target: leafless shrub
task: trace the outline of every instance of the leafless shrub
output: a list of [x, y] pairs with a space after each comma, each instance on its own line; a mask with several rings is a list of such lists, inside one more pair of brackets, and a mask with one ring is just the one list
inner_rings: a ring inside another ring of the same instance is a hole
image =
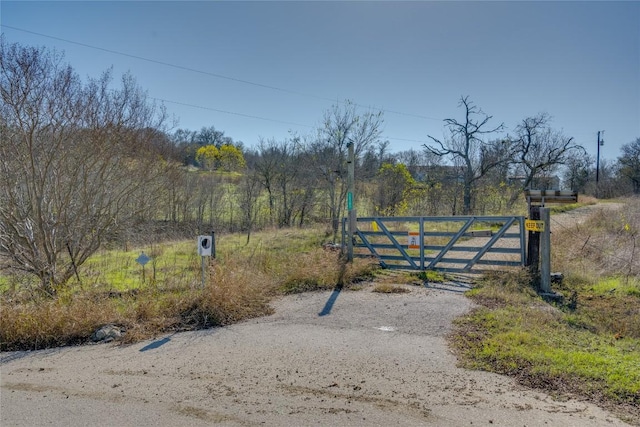
[[61, 55], [43, 49], [10, 45], [0, 39], [0, 129], [2, 133], [0, 148], [0, 239], [0, 254], [11, 268], [37, 276], [45, 293], [53, 295], [77, 272], [77, 268], [100, 247], [101, 243], [148, 209], [164, 165], [157, 161], [159, 153], [154, 141], [160, 137], [157, 131], [164, 119], [163, 113], [150, 104], [131, 76], [124, 75], [119, 89], [112, 88], [110, 71], [84, 84], [70, 66], [63, 64]]

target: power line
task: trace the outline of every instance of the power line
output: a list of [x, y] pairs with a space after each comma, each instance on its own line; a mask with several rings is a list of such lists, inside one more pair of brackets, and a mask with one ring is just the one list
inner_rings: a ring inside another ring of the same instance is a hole
[[287, 124], [301, 127], [314, 128], [310, 125], [301, 124], [293, 122], [289, 122], [276, 119], [267, 118], [258, 116], [241, 113], [202, 106], [187, 103], [176, 101], [169, 100], [161, 98], [149, 96], [149, 98], [155, 100], [167, 103], [170, 103], [189, 107], [194, 108], [217, 112], [244, 117], [285, 124]]
[[400, 138], [390, 137], [386, 137], [385, 139], [400, 141], [409, 142], [413, 142], [423, 144], [429, 143], [427, 142], [429, 141], [410, 139]]
[[[0, 24], [2, 27], [68, 43], [113, 54], [174, 68], [218, 78], [272, 90], [290, 94], [344, 104], [348, 101], [336, 101], [330, 98], [291, 90], [228, 76], [179, 65], [126, 53], [114, 50], [91, 45], [84, 43], [45, 34], [4, 24]], [[418, 114], [402, 112], [388, 109], [378, 109], [382, 112], [430, 120], [441, 121], [441, 119], [431, 117]], [[371, 109], [365, 105], [351, 102], [352, 105], [362, 108]]]
[[[244, 80], [183, 66], [146, 58], [113, 50], [87, 44], [19, 28], [2, 24], [0, 26], [7, 28], [32, 34], [39, 36], [106, 52], [174, 68], [218, 78], [225, 79], [256, 86], [301, 96], [311, 97], [324, 100], [346, 104], [347, 101], [332, 100], [330, 98], [307, 94]], [[304, 124], [269, 118], [199, 105], [150, 96], [149, 98], [157, 101], [210, 111], [260, 120], [308, 128], [315, 128], [312, 125]], [[411, 116], [419, 118], [434, 120], [440, 120], [433, 118], [409, 113], [405, 113], [386, 109], [380, 109], [382, 111], [400, 115]], [[422, 144], [428, 142], [419, 140], [390, 137], [384, 139], [391, 140], [409, 142], [413, 142]], [[351, 102], [352, 105], [363, 108], [372, 109], [361, 104]]]
[[[197, 105], [183, 102], [170, 100], [163, 98], [149, 96], [150, 99], [162, 102], [185, 106], [187, 107], [201, 109], [209, 111], [213, 111], [221, 113], [266, 121], [308, 128], [314, 128], [315, 126], [304, 124], [263, 117], [214, 108]], [[387, 137], [383, 139], [400, 141], [421, 143], [427, 143], [427, 141], [392, 137]]]
[[[91, 45], [84, 43], [53, 36], [2, 24], [3, 27], [32, 34], [39, 36], [77, 45], [88, 48], [102, 51], [113, 54], [127, 57], [165, 66], [218, 78], [270, 89], [298, 95], [309, 96], [313, 96], [303, 94], [289, 90], [236, 78], [200, 70], [193, 68], [174, 64], [162, 61], [147, 58], [135, 55], [113, 50]], [[326, 98], [317, 97], [321, 99], [328, 99]]]

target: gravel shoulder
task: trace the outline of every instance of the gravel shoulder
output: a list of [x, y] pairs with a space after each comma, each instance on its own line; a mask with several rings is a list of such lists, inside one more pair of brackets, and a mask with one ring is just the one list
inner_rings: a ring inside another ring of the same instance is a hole
[[5, 426], [151, 426], [247, 426], [260, 425], [427, 426], [497, 425], [508, 426], [580, 426], [625, 425], [622, 421], [591, 403], [557, 398], [521, 387], [508, 377], [458, 368], [445, 340], [453, 319], [473, 308], [471, 302], [462, 295], [465, 285], [411, 286], [408, 294], [382, 294], [371, 292], [373, 284], [365, 284], [360, 291], [318, 292], [284, 297], [274, 302], [274, 315], [223, 328], [170, 335], [128, 346], [104, 344], [33, 352], [2, 353], [0, 368], [0, 425]]

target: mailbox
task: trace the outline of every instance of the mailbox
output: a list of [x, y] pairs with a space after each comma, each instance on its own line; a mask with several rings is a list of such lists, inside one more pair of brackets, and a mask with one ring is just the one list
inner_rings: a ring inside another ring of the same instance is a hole
[[213, 248], [212, 239], [213, 241], [212, 236], [209, 236], [206, 235], [202, 236], [198, 236], [198, 254], [201, 256], [212, 256], [212, 246]]

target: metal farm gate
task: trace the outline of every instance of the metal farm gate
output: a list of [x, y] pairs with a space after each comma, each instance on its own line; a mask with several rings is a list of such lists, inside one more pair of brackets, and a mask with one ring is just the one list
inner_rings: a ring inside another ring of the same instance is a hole
[[[525, 248], [524, 217], [518, 216], [451, 216], [447, 217], [367, 217], [357, 218], [353, 235], [353, 257], [376, 257], [383, 268], [476, 273], [506, 266], [523, 266], [525, 262]], [[347, 241], [347, 219], [343, 219], [343, 249]]]

